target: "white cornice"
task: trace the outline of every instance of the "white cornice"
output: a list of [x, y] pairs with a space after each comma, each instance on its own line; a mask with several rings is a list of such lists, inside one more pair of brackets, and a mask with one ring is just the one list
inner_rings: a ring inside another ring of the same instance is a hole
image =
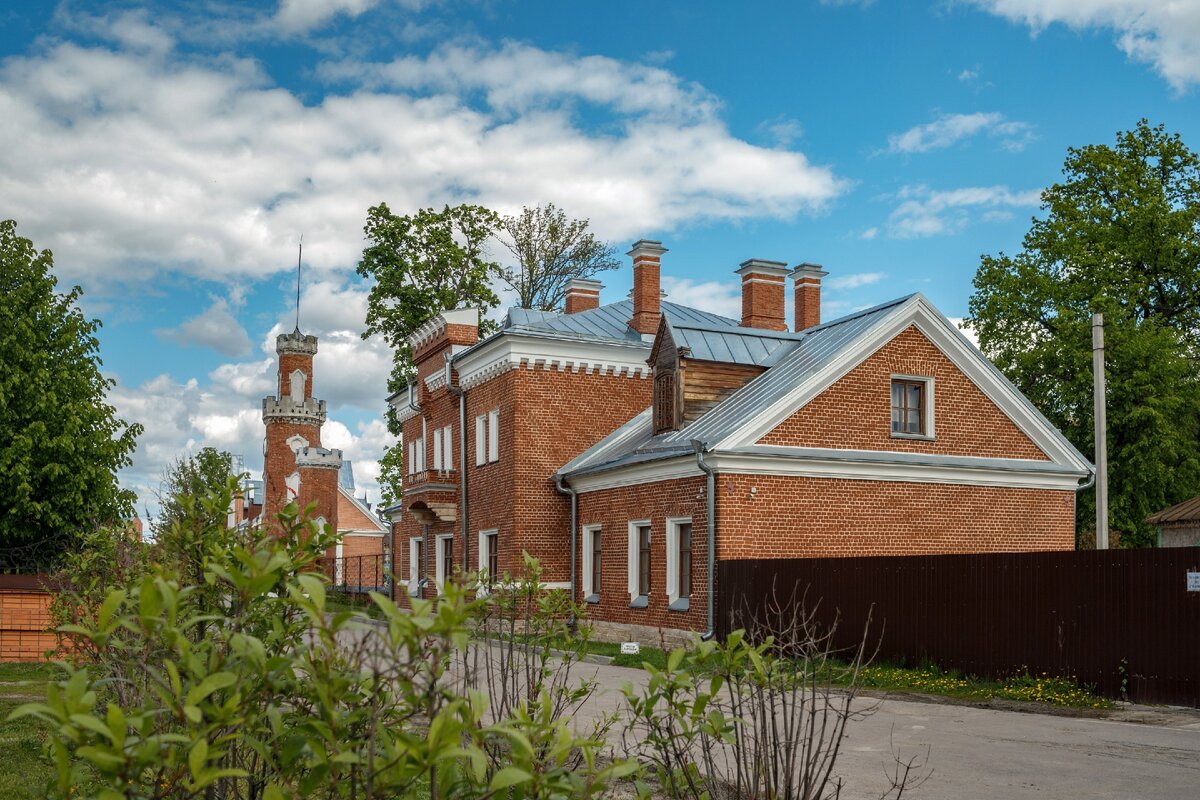
[[920, 462], [899, 458], [905, 455], [879, 451], [850, 451], [831, 449], [795, 448], [796, 458], [770, 453], [713, 453], [705, 460], [720, 474], [768, 475], [896, 482], [930, 483], [1036, 489], [1075, 490], [1084, 474], [1049, 468], [1051, 463], [1021, 459], [1005, 460], [934, 456], [923, 456]]
[[[719, 474], [733, 474], [941, 484], [1074, 491], [1085, 472], [1074, 473], [1046, 462], [1023, 459], [975, 459], [968, 457], [922, 455], [920, 462], [911, 458], [912, 454], [881, 451], [860, 451], [814, 448], [772, 448], [777, 452], [712, 452], [705, 460]], [[570, 486], [580, 494], [702, 475], [691, 455], [653, 462], [642, 463], [572, 478]]]
[[644, 359], [649, 349], [643, 345], [611, 344], [595, 342], [507, 334], [496, 337], [454, 360], [462, 388], [469, 389], [508, 371], [522, 366], [527, 368], [646, 378], [651, 372]]

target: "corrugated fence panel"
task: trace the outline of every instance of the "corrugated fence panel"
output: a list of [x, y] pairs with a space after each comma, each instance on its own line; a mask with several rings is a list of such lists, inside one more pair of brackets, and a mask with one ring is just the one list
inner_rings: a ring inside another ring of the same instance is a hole
[[880, 643], [879, 658], [917, 664], [924, 660], [982, 677], [999, 678], [1023, 671], [1072, 677], [1110, 697], [1126, 696], [1133, 701], [1200, 706], [1200, 592], [1187, 592], [1186, 573], [1200, 571], [1200, 547], [1039, 553], [726, 561], [718, 563], [718, 631], [723, 635], [740, 625], [746, 614], [757, 615], [773, 600], [803, 599], [825, 626], [838, 620], [837, 641], [841, 647], [854, 647], [869, 617], [873, 640]]

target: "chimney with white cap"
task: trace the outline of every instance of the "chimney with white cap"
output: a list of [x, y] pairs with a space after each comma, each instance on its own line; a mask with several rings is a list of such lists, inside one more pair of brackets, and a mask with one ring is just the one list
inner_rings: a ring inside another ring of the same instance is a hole
[[785, 311], [786, 279], [789, 271], [786, 263], [759, 259], [750, 259], [741, 263], [740, 268], [736, 271], [742, 278], [742, 326], [779, 331], [786, 331]]
[[795, 331], [801, 331], [819, 325], [821, 321], [820, 309], [821, 293], [821, 279], [829, 273], [822, 269], [821, 265], [809, 263], [801, 263], [789, 275], [794, 279], [795, 305]]
[[668, 250], [658, 241], [644, 239], [635, 242], [628, 254], [633, 260], [634, 281], [632, 294], [633, 304], [633, 316], [629, 323], [630, 327], [644, 335], [653, 335], [657, 332], [661, 315], [660, 267], [661, 257]]

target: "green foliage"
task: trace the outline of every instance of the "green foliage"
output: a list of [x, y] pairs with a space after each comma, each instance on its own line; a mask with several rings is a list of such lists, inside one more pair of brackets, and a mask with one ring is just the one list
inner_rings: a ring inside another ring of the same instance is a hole
[[491, 279], [498, 274], [499, 264], [487, 260], [483, 247], [501, 225], [499, 216], [486, 208], [465, 204], [436, 211], [430, 207], [405, 216], [395, 215], [384, 202], [369, 209], [364, 231], [367, 243], [356, 271], [362, 276], [375, 279], [370, 293], [364, 337], [380, 333], [396, 353], [388, 391], [399, 391], [412, 375], [411, 352], [405, 339], [424, 323], [443, 311], [464, 308], [478, 308], [481, 313], [481, 334], [488, 331], [488, 323], [482, 315], [500, 303], [491, 286]]
[[[150, 548], [126, 529], [114, 529], [105, 527], [83, 533], [71, 550], [64, 553], [61, 567], [51, 580], [57, 590], [52, 596], [50, 608], [52, 627], [75, 626], [95, 626], [97, 613], [111, 588], [135, 584], [150, 569]], [[77, 662], [94, 660], [97, 656], [92, 642], [85, 637], [66, 636], [62, 639], [59, 656]]]
[[125, 520], [132, 515], [134, 495], [118, 487], [116, 472], [129, 464], [141, 426], [124, 422], [104, 399], [113, 382], [101, 375], [96, 334], [101, 322], [85, 319], [77, 302], [83, 291], [77, 286], [65, 294], [56, 292], [52, 254], [47, 250], [37, 251], [31, 241], [17, 235], [15, 221], [0, 221], [0, 547], [9, 554], [6, 568], [36, 569], [70, 546], [82, 532]]
[[[451, 669], [467, 648], [479, 604], [452, 581], [438, 603], [415, 599], [409, 612], [379, 593], [371, 596], [384, 623], [370, 623], [360, 611], [330, 611], [319, 561], [337, 541], [334, 533], [300, 519], [294, 506], [282, 513], [283, 538], [201, 524], [210, 510], [228, 507], [235, 480], [222, 490], [199, 498], [178, 524], [176, 542], [187, 558], [167, 558], [136, 579], [107, 593], [90, 623], [65, 625], [63, 631], [88, 642], [92, 659], [49, 687], [46, 702], [23, 705], [13, 717], [38, 717], [54, 730], [49, 746], [56, 772], [48, 797], [76, 797], [89, 773], [94, 774], [89, 796], [101, 798], [224, 798], [231, 799], [368, 798], [428, 795], [434, 798], [507, 798], [592, 797], [633, 768], [627, 762], [599, 763], [600, 743], [572, 733], [546, 694], [517, 705], [511, 715], [488, 721], [489, 697], [476, 689], [462, 690]], [[199, 581], [178, 564], [199, 565]], [[502, 763], [489, 757], [503, 751]]]
[[[157, 539], [170, 534], [171, 528], [197, 510], [196, 499], [220, 491], [233, 475], [233, 458], [230, 453], [210, 447], [205, 447], [193, 455], [178, 458], [165, 468], [158, 498], [161, 510], [158, 518], [153, 524]], [[196, 524], [208, 526], [224, 519], [226, 510], [218, 510], [216, 519], [195, 519]]]
[[[981, 349], [1083, 453], [1094, 453], [1091, 360], [1091, 313], [1105, 313], [1107, 363], [1111, 525], [1125, 547], [1153, 545], [1154, 533], [1143, 518], [1200, 492], [1200, 388], [1196, 372], [1200, 327], [1200, 159], [1179, 138], [1141, 120], [1134, 130], [1120, 133], [1114, 146], [1096, 145], [1068, 149], [1063, 180], [1042, 194], [1043, 218], [1035, 218], [1018, 255], [983, 255], [970, 304], [971, 326], [978, 331]], [[1094, 492], [1082, 493], [1077, 508], [1082, 527], [1094, 518]]]
[[402, 442], [386, 448], [383, 455], [380, 459], [380, 474], [379, 483], [381, 495], [381, 508], [388, 508], [400, 502], [404, 477], [404, 446]]
[[612, 246], [598, 239], [588, 230], [589, 219], [569, 219], [564, 211], [550, 203], [544, 206], [523, 207], [520, 214], [503, 218], [503, 229], [508, 237], [500, 239], [517, 260], [516, 266], [501, 269], [501, 277], [516, 294], [519, 307], [555, 312], [562, 308], [569, 280], [587, 279], [602, 271], [620, 266]]

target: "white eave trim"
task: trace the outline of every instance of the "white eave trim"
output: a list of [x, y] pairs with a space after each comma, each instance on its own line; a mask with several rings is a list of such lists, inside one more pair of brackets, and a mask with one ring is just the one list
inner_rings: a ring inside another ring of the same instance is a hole
[[570, 478], [570, 486], [578, 493], [584, 493], [651, 482], [701, 476], [705, 475], [696, 465], [695, 457], [690, 455], [637, 464], [605, 471]]
[[651, 372], [645, 360], [647, 348], [635, 345], [560, 339], [512, 333], [504, 333], [454, 359], [454, 365], [458, 373], [460, 385], [467, 390], [505, 372], [523, 366], [548, 370], [580, 372], [647, 378]]
[[1050, 462], [1022, 459], [1009, 460], [925, 455], [918, 461], [902, 457], [908, 455], [884, 451], [862, 451], [812, 448], [774, 448], [778, 450], [794, 450], [794, 454], [786, 455], [775, 452], [753, 452], [752, 448], [742, 452], [712, 452], [705, 460], [719, 473], [805, 477], [857, 480], [946, 484], [1036, 489], [1075, 490], [1087, 471], [1070, 471]]
[[1040, 449], [1055, 463], [1088, 474], [1093, 468], [1020, 394], [923, 296], [917, 295], [898, 307], [857, 343], [774, 403], [749, 419], [732, 433], [713, 445], [714, 451], [740, 450], [751, 446], [795, 412], [807, 404], [910, 326], [914, 326], [970, 380]]

